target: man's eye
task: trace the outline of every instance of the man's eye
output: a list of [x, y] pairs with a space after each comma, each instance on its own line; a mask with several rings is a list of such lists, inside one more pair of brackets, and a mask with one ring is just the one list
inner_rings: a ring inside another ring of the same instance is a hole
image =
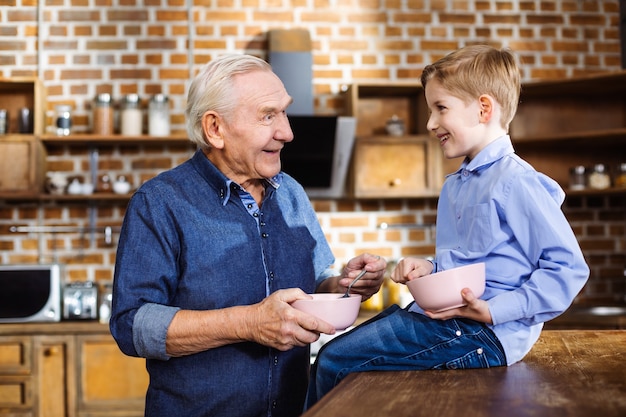
[[264, 117], [264, 121], [270, 122], [271, 121], [272, 121], [275, 116], [273, 115], [275, 114], [266, 114]]

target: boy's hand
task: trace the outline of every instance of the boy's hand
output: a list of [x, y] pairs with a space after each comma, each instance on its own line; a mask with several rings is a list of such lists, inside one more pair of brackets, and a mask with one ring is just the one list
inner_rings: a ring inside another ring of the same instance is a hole
[[428, 311], [425, 312], [430, 318], [443, 320], [458, 317], [468, 318], [482, 323], [492, 324], [492, 319], [487, 302], [476, 297], [469, 288], [464, 288], [461, 293], [462, 297], [467, 304], [466, 306], [435, 313]]

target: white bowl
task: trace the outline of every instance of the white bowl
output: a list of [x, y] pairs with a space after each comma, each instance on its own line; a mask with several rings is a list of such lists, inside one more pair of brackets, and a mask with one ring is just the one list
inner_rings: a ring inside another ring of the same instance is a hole
[[295, 301], [290, 305], [299, 310], [315, 316], [333, 325], [338, 330], [343, 330], [350, 326], [355, 322], [359, 312], [361, 301], [361, 295], [351, 294], [350, 297], [342, 298], [343, 294], [335, 293], [316, 293], [314, 294], [308, 294], [314, 298], [310, 299], [300, 299]]
[[112, 186], [114, 193], [119, 194], [126, 194], [130, 192], [131, 186], [129, 182], [115, 181]]
[[461, 295], [462, 288], [470, 288], [476, 297], [480, 297], [484, 293], [485, 287], [485, 263], [476, 263], [435, 273], [411, 280], [407, 282], [407, 287], [418, 305], [424, 310], [436, 312], [444, 311], [450, 309], [464, 306], [465, 303]]

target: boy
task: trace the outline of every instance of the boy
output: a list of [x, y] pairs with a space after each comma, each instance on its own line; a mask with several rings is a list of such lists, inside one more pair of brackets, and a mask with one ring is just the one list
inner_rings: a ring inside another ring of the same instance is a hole
[[566, 196], [556, 182], [537, 171], [515, 154], [508, 130], [517, 108], [520, 91], [520, 74], [514, 57], [509, 51], [478, 45], [463, 48], [426, 67], [421, 78], [430, 114], [427, 127], [439, 139], [445, 158], [466, 157], [460, 168], [446, 178], [438, 203], [435, 262], [410, 257], [401, 260], [391, 275], [393, 280], [402, 283], [431, 273], [478, 262], [486, 262], [486, 290], [479, 300], [467, 287], [461, 292], [467, 306], [436, 313], [422, 310], [414, 303], [403, 309], [393, 306], [350, 332], [336, 338], [322, 348], [312, 369], [306, 407], [311, 406], [349, 373], [363, 371], [480, 368], [510, 365], [521, 360], [538, 340], [544, 322], [557, 316], [566, 310], [587, 281], [589, 270], [572, 230], [560, 208]]

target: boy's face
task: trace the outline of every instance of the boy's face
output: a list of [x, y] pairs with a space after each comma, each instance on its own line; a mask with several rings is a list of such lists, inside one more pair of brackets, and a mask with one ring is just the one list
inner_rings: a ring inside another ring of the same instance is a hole
[[443, 153], [446, 158], [468, 157], [472, 160], [483, 147], [487, 145], [490, 139], [486, 132], [486, 126], [481, 121], [481, 107], [478, 99], [467, 102], [453, 95], [447, 90], [442, 87], [439, 81], [432, 79], [427, 84], [425, 90], [425, 96], [430, 114], [427, 126], [428, 130], [433, 132], [439, 140]]

